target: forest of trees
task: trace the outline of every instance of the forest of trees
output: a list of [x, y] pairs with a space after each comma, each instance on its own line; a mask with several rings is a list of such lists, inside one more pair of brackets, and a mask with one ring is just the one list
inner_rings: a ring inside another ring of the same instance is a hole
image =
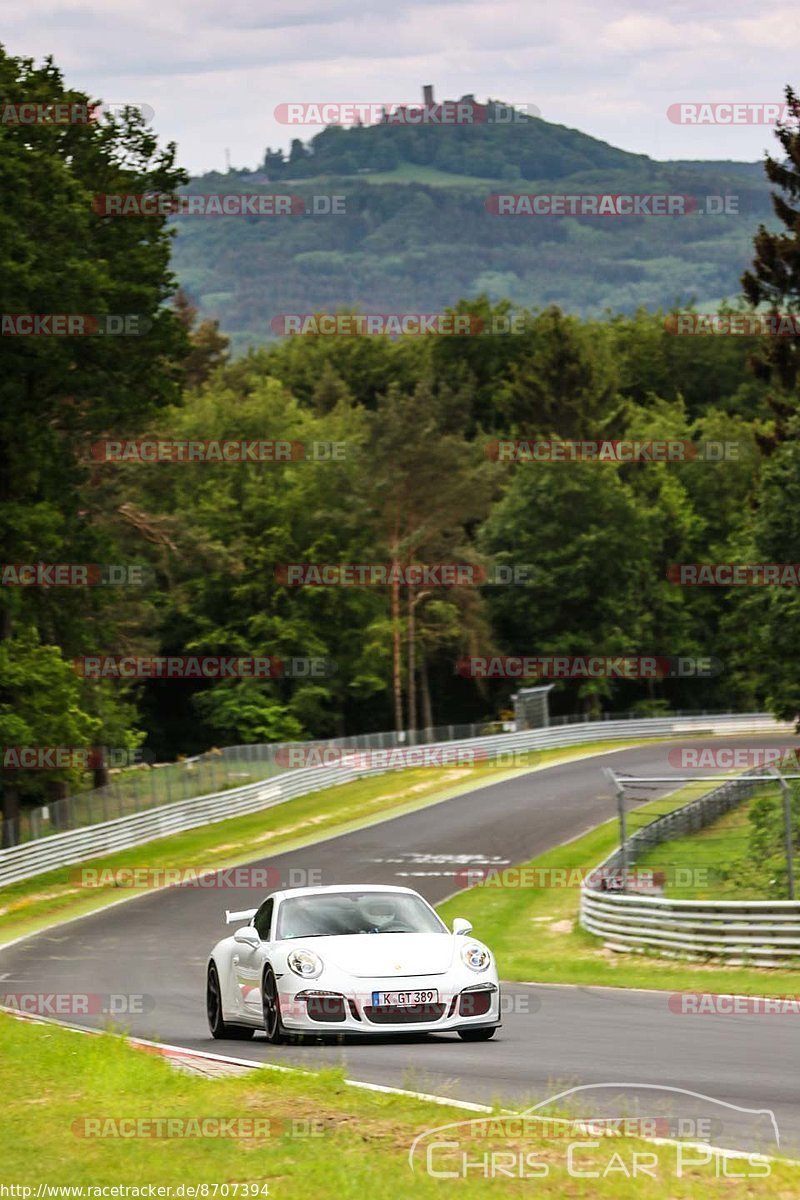
[[[432, 311], [483, 294], [530, 309], [556, 305], [575, 315], [593, 316], [698, 303], [715, 306], [723, 298], [736, 296], [758, 222], [774, 223], [768, 184], [757, 164], [660, 163], [627, 154], [624, 168], [603, 166], [605, 155], [599, 152], [594, 169], [518, 182], [473, 180], [407, 161], [399, 174], [303, 176], [299, 181], [234, 171], [192, 179], [187, 193], [283, 194], [301, 198], [307, 212], [283, 217], [248, 215], [235, 219], [205, 219], [189, 215], [176, 216], [173, 267], [204, 317], [219, 319], [236, 354], [270, 340], [275, 315], [351, 306], [367, 311]], [[733, 200], [733, 211], [672, 216], [499, 216], [487, 210], [488, 198], [498, 192], [555, 194], [584, 192], [690, 196], [703, 208], [709, 195]], [[564, 138], [565, 163], [570, 135], [583, 140], [587, 156], [603, 145], [577, 133], [544, 125]], [[344, 213], [325, 212], [329, 197], [336, 197]], [[361, 131], [366, 136], [382, 132], [375, 127]], [[510, 139], [513, 128], [496, 130]], [[444, 137], [457, 130], [439, 130]]]
[[346, 175], [366, 170], [392, 170], [404, 161], [435, 167], [441, 170], [489, 179], [529, 180], [566, 177], [581, 171], [604, 169], [628, 169], [652, 165], [647, 156], [630, 154], [567, 127], [556, 126], [521, 112], [510, 122], [510, 107], [490, 100], [487, 106], [478, 106], [470, 95], [457, 102], [475, 114], [476, 122], [428, 123], [406, 123], [396, 115], [376, 124], [328, 125], [305, 145], [300, 138], [293, 138], [289, 154], [267, 147], [262, 168], [274, 179], [297, 179], [325, 174]]
[[[102, 124], [1, 128], [4, 171], [15, 184], [0, 191], [7, 242], [1, 286], [3, 313], [138, 313], [151, 322], [144, 337], [7, 338], [0, 424], [4, 563], [138, 563], [148, 568], [139, 587], [3, 587], [0, 651], [0, 734], [3, 745], [141, 745], [161, 760], [223, 744], [321, 737], [386, 728], [496, 718], [520, 681], [472, 681], [455, 670], [461, 656], [493, 653], [713, 655], [722, 667], [712, 678], [641, 682], [573, 681], [555, 685], [553, 712], [769, 709], [793, 719], [800, 711], [800, 685], [794, 657], [800, 631], [800, 593], [795, 587], [685, 588], [667, 578], [672, 563], [791, 562], [800, 558], [800, 503], [796, 339], [677, 335], [661, 311], [583, 320], [552, 307], [528, 314], [523, 332], [462, 337], [311, 336], [288, 338], [234, 358], [216, 323], [201, 319], [171, 273], [169, 224], [161, 215], [120, 222], [92, 211], [93, 193], [173, 191], [185, 183], [172, 146], [163, 148], [132, 111]], [[310, 656], [334, 660], [336, 672], [309, 679], [123, 682], [82, 678], [73, 665], [79, 656], [127, 653]], [[753, 228], [756, 255], [743, 287], [750, 302], [783, 312], [799, 299], [797, 206], [800, 195], [800, 136], [783, 130], [781, 155], [766, 165], [784, 232]], [[735, 441], [742, 451], [732, 462], [499, 463], [487, 449], [498, 438]], [[281, 563], [529, 564], [531, 577], [509, 586], [287, 587], [279, 575]], [[89, 449], [98, 441], [148, 438], [273, 440], [344, 445], [343, 458], [252, 463], [103, 463]], [[1, 56], [0, 77], [6, 98], [78, 99], [55, 67]], [[75, 771], [4, 772], [5, 811], [52, 786], [79, 786]], [[510, 305], [483, 297], [453, 304], [491, 327]]]

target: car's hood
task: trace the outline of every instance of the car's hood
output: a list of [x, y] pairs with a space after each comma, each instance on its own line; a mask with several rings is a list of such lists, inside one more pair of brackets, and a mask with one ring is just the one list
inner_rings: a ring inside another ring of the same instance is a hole
[[286, 945], [287, 953], [290, 948], [312, 948], [322, 959], [325, 964], [333, 966], [355, 977], [400, 977], [445, 973], [450, 967], [454, 956], [455, 940], [453, 935], [444, 933], [420, 933], [416, 934], [363, 934], [295, 939]]

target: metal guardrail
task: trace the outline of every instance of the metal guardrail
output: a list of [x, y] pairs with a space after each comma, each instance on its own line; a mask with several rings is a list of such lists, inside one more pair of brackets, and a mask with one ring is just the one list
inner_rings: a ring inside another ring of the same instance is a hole
[[[681, 900], [605, 891], [585, 882], [580, 889], [580, 926], [603, 940], [610, 950], [656, 954], [662, 957], [676, 957], [697, 961], [720, 958], [730, 965], [774, 966], [800, 966], [800, 901]], [[701, 829], [752, 795], [756, 788], [770, 781], [778, 783], [775, 777], [758, 770], [731, 781], [642, 827], [628, 839], [625, 855], [620, 846], [596, 868], [596, 876], [605, 877], [634, 862], [636, 854], [679, 835]]]
[[[365, 765], [355, 749], [352, 763], [343, 760], [335, 766], [288, 769], [270, 779], [208, 795], [183, 800], [75, 830], [58, 833], [0, 851], [0, 887], [39, 874], [221, 820], [258, 811], [319, 790], [407, 766], [405, 758], [395, 764]], [[585, 742], [666, 737], [677, 735], [736, 734], [793, 731], [793, 725], [778, 722], [766, 714], [722, 714], [714, 715], [580, 723], [574, 725], [428, 744], [427, 752], [439, 749], [452, 755], [462, 748], [473, 760], [481, 750], [496, 763], [513, 765], [513, 752], [558, 748]]]
[[0, 849], [135, 814], [166, 805], [273, 778], [286, 770], [285, 756], [297, 748], [303, 753], [316, 748], [343, 750], [374, 750], [471, 738], [505, 732], [508, 727], [503, 721], [487, 724], [450, 725], [416, 731], [383, 731], [312, 742], [269, 743], [236, 745], [213, 749], [172, 763], [145, 765], [133, 770], [113, 772], [108, 783], [100, 788], [82, 791], [21, 811], [13, 821], [0, 821]]
[[[376, 750], [451, 742], [509, 732], [590, 723], [589, 715], [550, 717], [545, 710], [542, 721], [519, 725], [499, 720], [486, 724], [452, 724], [411, 731], [382, 731], [316, 741], [235, 745], [211, 750], [171, 763], [144, 765], [136, 769], [115, 771], [104, 787], [82, 791], [32, 807], [25, 806], [13, 819], [0, 820], [0, 849], [135, 814], [183, 800], [187, 800], [274, 778], [287, 769], [287, 758], [293, 751]], [[603, 713], [603, 722], [639, 720], [631, 713]], [[670, 719], [687, 716], [707, 718], [716, 714], [677, 711], [667, 714]]]
[[628, 952], [649, 950], [663, 956], [703, 961], [709, 958], [724, 958], [729, 965], [786, 966], [800, 965], [800, 902], [784, 901], [684, 901], [584, 891], [581, 900], [581, 925], [589, 932], [602, 937], [608, 948]]

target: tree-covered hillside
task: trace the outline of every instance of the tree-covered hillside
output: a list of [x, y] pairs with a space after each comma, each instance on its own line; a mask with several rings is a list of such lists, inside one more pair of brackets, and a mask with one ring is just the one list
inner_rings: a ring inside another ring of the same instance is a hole
[[[297, 137], [288, 156], [268, 148], [261, 170], [208, 175], [192, 181], [189, 192], [287, 193], [304, 198], [297, 216], [176, 217], [175, 267], [184, 287], [205, 316], [219, 319], [238, 350], [273, 337], [272, 322], [276, 314], [356, 308], [366, 312], [435, 311], [481, 293], [534, 309], [552, 304], [582, 315], [699, 303], [712, 305], [737, 293], [739, 277], [748, 262], [753, 226], [772, 217], [767, 184], [758, 163], [661, 162], [620, 150], [579, 132], [525, 115], [515, 122], [417, 126], [388, 124], [325, 128], [305, 144]], [[683, 216], [498, 216], [490, 198], [498, 193], [667, 195], [689, 197], [685, 208], [708, 209], [707, 197], [720, 197], [728, 212], [687, 211]], [[314, 195], [343, 197], [344, 213], [314, 213]]]

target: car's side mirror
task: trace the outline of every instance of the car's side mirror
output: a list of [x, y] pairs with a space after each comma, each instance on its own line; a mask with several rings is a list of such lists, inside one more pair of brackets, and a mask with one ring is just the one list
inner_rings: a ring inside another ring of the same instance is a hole
[[235, 942], [253, 948], [260, 946], [261, 942], [260, 936], [253, 926], [246, 926], [235, 930], [233, 937]]
[[464, 935], [470, 933], [473, 929], [471, 922], [463, 918], [454, 918], [452, 925], [453, 933], [457, 935]]

